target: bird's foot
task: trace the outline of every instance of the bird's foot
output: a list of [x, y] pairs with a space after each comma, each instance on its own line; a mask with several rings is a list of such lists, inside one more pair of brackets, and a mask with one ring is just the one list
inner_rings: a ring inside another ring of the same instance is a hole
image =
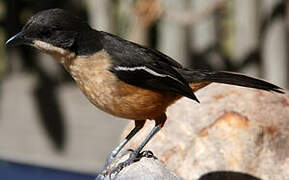
[[148, 150], [144, 151], [141, 151], [143, 152], [139, 153], [137, 157], [139, 160], [144, 157], [149, 158], [157, 159], [157, 158], [153, 153], [152, 151]]
[[105, 165], [102, 171], [96, 173], [98, 174], [95, 180], [101, 180], [105, 179], [106, 176], [109, 175], [109, 179], [111, 179], [111, 174], [113, 173], [110, 173], [112, 168], [113, 168], [122, 157], [125, 156], [130, 153], [134, 152], [134, 150], [132, 149], [127, 149], [121, 152], [116, 155], [114, 153], [110, 153], [106, 160]]
[[[124, 168], [135, 162], [139, 161], [140, 159], [144, 157], [157, 159], [157, 157], [151, 152], [153, 151], [143, 151], [140, 153], [133, 151], [130, 155], [128, 159], [125, 161], [120, 163], [116, 166], [110, 169], [106, 169], [104, 173], [105, 176], [108, 175], [111, 177], [112, 174], [117, 174]], [[128, 151], [127, 150], [125, 155], [126, 155]]]
[[124, 156], [131, 152], [133, 152], [133, 149], [127, 149], [123, 151], [116, 155], [114, 153], [110, 153], [106, 160], [104, 168], [104, 171], [108, 169], [109, 169], [110, 166], [114, 164], [114, 162], [120, 159]]
[[128, 159], [123, 162], [120, 163], [116, 166], [110, 169], [105, 170], [105, 175], [107, 175], [111, 176], [113, 174], [117, 174], [124, 168], [128, 166], [134, 162], [138, 161], [139, 159], [136, 153], [134, 152], [132, 152], [129, 157]]

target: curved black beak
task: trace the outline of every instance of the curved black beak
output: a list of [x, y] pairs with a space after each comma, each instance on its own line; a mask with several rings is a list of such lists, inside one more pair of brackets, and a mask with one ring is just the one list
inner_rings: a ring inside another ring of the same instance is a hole
[[25, 44], [29, 44], [29, 42], [24, 36], [24, 32], [22, 31], [18, 33], [6, 41], [5, 45], [8, 47], [13, 47]]

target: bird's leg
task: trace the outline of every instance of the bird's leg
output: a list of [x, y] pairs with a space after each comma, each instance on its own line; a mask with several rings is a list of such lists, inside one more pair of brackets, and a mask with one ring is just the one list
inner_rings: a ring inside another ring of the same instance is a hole
[[166, 120], [166, 116], [167, 115], [163, 114], [156, 120], [156, 123], [154, 127], [149, 134], [141, 144], [131, 153], [129, 158], [125, 161], [121, 163], [120, 163], [115, 167], [111, 169], [112, 170], [106, 173], [110, 175], [112, 175], [111, 174], [120, 172], [123, 168], [140, 159], [142, 155], [140, 152], [144, 147], [150, 140], [163, 126]]
[[[145, 123], [145, 120], [136, 120], [135, 122], [135, 126], [126, 137], [114, 150], [110, 153], [106, 161], [104, 168], [105, 171], [111, 164], [117, 156], [122, 148], [126, 145], [129, 140], [141, 129], [142, 129]], [[122, 152], [120, 157], [121, 157], [127, 154], [130, 150], [128, 150], [123, 153]]]
[[107, 172], [110, 174], [117, 173], [123, 169], [125, 167], [129, 165], [137, 160], [139, 160], [138, 156], [140, 152], [143, 148], [148, 142], [161, 128], [160, 126], [156, 125], [152, 130], [150, 133], [140, 145], [131, 153], [129, 158], [125, 161], [117, 165], [116, 167], [112, 168], [110, 172]]

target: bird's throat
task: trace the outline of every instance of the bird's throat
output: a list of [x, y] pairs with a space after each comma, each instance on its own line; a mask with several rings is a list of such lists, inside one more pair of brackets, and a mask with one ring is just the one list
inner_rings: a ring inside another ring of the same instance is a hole
[[34, 41], [32, 46], [44, 52], [45, 53], [50, 55], [60, 63], [63, 64], [65, 64], [66, 61], [69, 61], [75, 58], [76, 58], [76, 54], [73, 52], [69, 50], [64, 49], [59, 47], [54, 46], [51, 44], [47, 43], [43, 41], [36, 40]]

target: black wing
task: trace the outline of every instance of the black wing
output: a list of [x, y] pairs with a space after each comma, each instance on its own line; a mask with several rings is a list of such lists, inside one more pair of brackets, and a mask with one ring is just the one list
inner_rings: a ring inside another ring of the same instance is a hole
[[103, 36], [102, 43], [104, 50], [110, 55], [113, 60], [113, 66], [111, 70], [119, 79], [129, 84], [148, 89], [165, 91], [174, 92], [178, 94], [182, 95], [195, 100], [199, 102], [187, 82], [174, 68], [183, 68], [180, 64], [175, 61], [167, 56], [159, 52], [125, 40], [113, 35], [103, 32], [101, 32]]

